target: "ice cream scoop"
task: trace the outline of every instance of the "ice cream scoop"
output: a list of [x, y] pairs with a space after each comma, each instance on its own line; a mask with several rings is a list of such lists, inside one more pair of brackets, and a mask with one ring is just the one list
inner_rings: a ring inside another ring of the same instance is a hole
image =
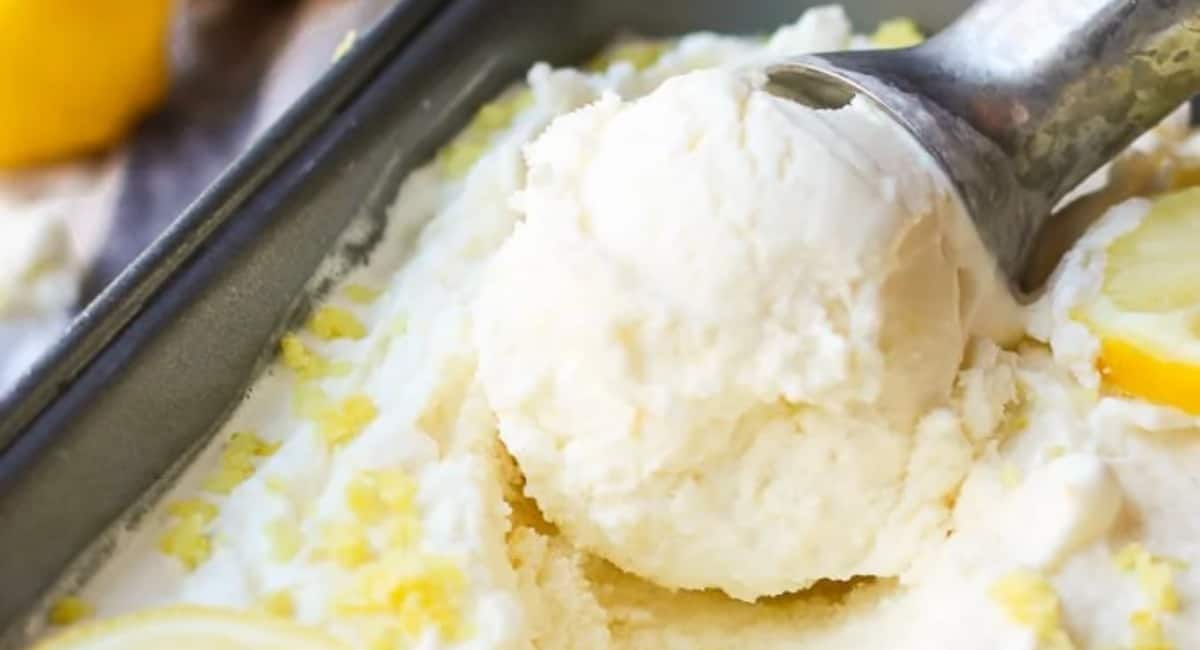
[[660, 586], [689, 589], [717, 588], [743, 601], [805, 588], [822, 579], [902, 575], [919, 556], [945, 539], [953, 497], [988, 427], [963, 428], [951, 403], [968, 340], [1007, 337], [1012, 299], [939, 168], [906, 131], [864, 98], [837, 110], [817, 110], [764, 91], [767, 76], [753, 64], [705, 69], [669, 79], [644, 96], [625, 99], [614, 94], [554, 121], [526, 150], [526, 181], [511, 203], [524, 218], [489, 263], [472, 314], [480, 384], [497, 418], [500, 437], [522, 471], [525, 492], [572, 543]]
[[1019, 292], [1023, 267], [1037, 233], [1066, 193], [1200, 89], [1200, 0], [982, 0], [947, 29], [919, 46], [900, 50], [843, 52], [796, 57], [768, 67], [771, 91], [818, 108], [842, 107], [858, 94], [870, 98], [915, 136], [947, 174], [998, 266]]

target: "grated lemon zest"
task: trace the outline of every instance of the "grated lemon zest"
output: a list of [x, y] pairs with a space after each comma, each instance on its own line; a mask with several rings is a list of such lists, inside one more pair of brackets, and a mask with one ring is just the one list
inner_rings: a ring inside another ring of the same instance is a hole
[[407, 317], [402, 314], [396, 317], [391, 326], [391, 333], [396, 336], [403, 336], [407, 334], [409, 325]]
[[279, 443], [269, 443], [251, 432], [234, 432], [222, 451], [217, 470], [204, 481], [203, 487], [206, 491], [226, 495], [243, 482], [252, 476], [256, 470], [258, 461], [274, 454], [279, 449]]
[[318, 385], [306, 382], [302, 382], [295, 385], [293, 392], [293, 411], [299, 417], [313, 421], [319, 421], [321, 414], [330, 408], [331, 400], [327, 393]]
[[280, 343], [281, 355], [284, 365], [293, 371], [303, 379], [315, 379], [325, 376], [329, 371], [329, 365], [326, 359], [312, 350], [296, 334], [288, 334], [283, 337]]
[[421, 531], [421, 525], [419, 519], [415, 516], [401, 516], [390, 521], [387, 527], [387, 543], [390, 549], [410, 549], [415, 547], [420, 537]]
[[218, 515], [218, 508], [216, 505], [198, 498], [192, 498], [172, 502], [168, 504], [167, 511], [169, 515], [180, 518], [195, 517], [205, 524], [211, 522]]
[[494, 135], [510, 126], [517, 116], [535, 102], [532, 93], [527, 87], [503, 94], [500, 98], [481, 107], [472, 120], [451, 142], [440, 150], [437, 155], [438, 166], [447, 177], [456, 178], [464, 176], [486, 152]]
[[270, 615], [281, 618], [292, 618], [295, 613], [295, 605], [294, 600], [290, 592], [286, 590], [279, 590], [265, 595], [259, 603], [259, 608], [264, 612]]
[[279, 495], [285, 495], [287, 491], [287, 486], [286, 482], [282, 477], [275, 475], [269, 476], [264, 479], [264, 486], [268, 492]]
[[1018, 487], [1022, 481], [1022, 474], [1019, 468], [1010, 463], [1006, 463], [1001, 469], [1000, 478], [1003, 485], [1007, 488], [1012, 489]]
[[202, 517], [194, 515], [181, 518], [166, 530], [159, 540], [158, 548], [163, 553], [178, 560], [189, 570], [193, 570], [208, 559], [211, 554], [212, 542], [206, 530], [206, 524]]
[[872, 44], [879, 48], [899, 48], [915, 46], [923, 42], [925, 37], [916, 23], [910, 18], [899, 17], [881, 22], [871, 38]]
[[325, 525], [323, 532], [323, 543], [317, 557], [328, 558], [345, 568], [355, 568], [363, 565], [373, 559], [374, 554], [363, 527], [356, 523], [338, 523]]
[[595, 72], [604, 72], [613, 65], [619, 63], [628, 63], [636, 70], [645, 70], [657, 62], [668, 49], [668, 43], [664, 41], [653, 41], [639, 40], [617, 44], [606, 49], [585, 64], [585, 69]]
[[345, 492], [346, 507], [363, 523], [374, 523], [382, 519], [385, 512], [385, 508], [382, 498], [380, 497], [373, 472], [361, 472], [352, 478], [347, 484]]
[[93, 607], [80, 597], [72, 595], [61, 598], [52, 605], [47, 615], [47, 619], [50, 624], [62, 626], [71, 624], [90, 617], [94, 612]]
[[367, 650], [395, 650], [399, 647], [401, 647], [402, 635], [399, 629], [393, 627], [389, 627], [372, 636], [367, 644]]
[[1174, 612], [1179, 610], [1179, 598], [1174, 584], [1172, 562], [1166, 559], [1157, 557], [1151, 554], [1140, 544], [1135, 542], [1127, 545], [1114, 556], [1114, 563], [1119, 570], [1135, 575], [1152, 611], [1161, 612]]
[[360, 284], [349, 284], [344, 288], [344, 292], [348, 299], [357, 304], [366, 305], [375, 301], [384, 292], [380, 289]]
[[1167, 639], [1161, 623], [1152, 611], [1140, 610], [1130, 614], [1129, 622], [1133, 632], [1132, 650], [1173, 650], [1174, 646]]
[[1048, 650], [1072, 650], [1075, 646], [1062, 626], [1059, 599], [1052, 584], [1041, 574], [1024, 569], [1011, 572], [994, 583], [988, 594], [1002, 607], [1007, 616], [1015, 622], [1033, 630], [1042, 647]]
[[342, 445], [358, 436], [377, 416], [378, 411], [373, 401], [364, 394], [353, 394], [335, 406], [325, 409], [318, 418], [319, 432], [324, 441], [331, 447]]
[[435, 629], [445, 641], [455, 641], [464, 638], [467, 632], [461, 613], [466, 577], [456, 563], [445, 557], [428, 554], [403, 551], [392, 551], [379, 560], [357, 569], [349, 589], [336, 596], [333, 604], [336, 611], [345, 615], [361, 614], [387, 616], [397, 621], [400, 631], [409, 638], [415, 638], [429, 627]]
[[348, 310], [332, 306], [321, 306], [310, 318], [307, 325], [308, 329], [315, 335], [325, 340], [344, 339], [358, 340], [366, 336], [366, 329], [362, 322]]
[[266, 534], [270, 543], [272, 556], [277, 562], [289, 562], [296, 556], [303, 544], [303, 537], [298, 524], [289, 518], [282, 517], [267, 523], [266, 528]]

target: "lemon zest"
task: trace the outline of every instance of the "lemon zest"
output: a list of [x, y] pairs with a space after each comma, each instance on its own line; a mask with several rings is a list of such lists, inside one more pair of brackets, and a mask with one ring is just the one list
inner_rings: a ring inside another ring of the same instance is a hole
[[310, 318], [307, 324], [308, 329], [315, 335], [324, 340], [347, 339], [357, 340], [363, 338], [366, 334], [366, 328], [362, 322], [349, 311], [343, 308], [326, 305], [316, 310]]
[[1127, 545], [1114, 556], [1114, 563], [1119, 570], [1135, 576], [1151, 610], [1155, 612], [1177, 612], [1180, 605], [1177, 591], [1174, 584], [1172, 565], [1170, 561], [1152, 555], [1140, 544], [1135, 542]]
[[270, 522], [266, 526], [266, 534], [270, 543], [272, 557], [278, 562], [289, 562], [296, 556], [303, 544], [303, 536], [297, 523], [287, 517], [281, 517]]
[[343, 445], [358, 436], [377, 416], [378, 410], [373, 401], [364, 394], [355, 394], [347, 397], [338, 404], [324, 410], [318, 419], [319, 432], [323, 440], [331, 447]]
[[923, 42], [926, 38], [916, 23], [911, 18], [900, 17], [882, 21], [871, 37], [872, 44], [879, 48], [885, 49], [911, 47]]
[[61, 598], [52, 605], [47, 615], [47, 619], [50, 624], [60, 626], [69, 625], [92, 616], [94, 611], [91, 605], [78, 596], [71, 595]]
[[1167, 639], [1161, 622], [1152, 611], [1140, 610], [1130, 614], [1129, 623], [1133, 633], [1132, 650], [1173, 650], [1174, 646]]
[[1042, 575], [1034, 571], [1019, 569], [999, 579], [989, 590], [989, 594], [1001, 607], [1009, 619], [1031, 629], [1046, 650], [1072, 650], [1075, 646], [1062, 626], [1059, 598], [1052, 584]]
[[405, 551], [391, 551], [377, 561], [364, 566], [357, 570], [349, 587], [336, 596], [333, 604], [336, 611], [344, 615], [385, 615], [396, 621], [401, 632], [410, 639], [415, 638], [427, 628], [434, 628], [446, 642], [464, 639], [468, 631], [462, 620], [463, 595], [467, 583], [465, 575], [454, 561], [443, 556]]
[[253, 475], [260, 460], [272, 456], [278, 449], [281, 444], [267, 442], [252, 432], [234, 432], [222, 450], [218, 465], [218, 469], [203, 482], [203, 488], [207, 491], [218, 494], [227, 495], [235, 488]]
[[290, 592], [286, 590], [279, 590], [265, 595], [259, 602], [259, 608], [264, 612], [272, 616], [283, 618], [292, 618], [295, 613], [295, 605], [294, 600]]

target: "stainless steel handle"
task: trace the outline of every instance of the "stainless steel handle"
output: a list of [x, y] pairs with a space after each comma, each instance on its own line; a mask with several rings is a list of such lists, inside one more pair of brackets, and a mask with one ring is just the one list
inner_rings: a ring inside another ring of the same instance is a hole
[[938, 70], [921, 84], [923, 93], [972, 125], [982, 135], [993, 141], [1009, 156], [1019, 183], [1027, 190], [1045, 197], [1051, 207], [1067, 192], [1190, 97], [1200, 85], [1200, 0], [983, 0], [952, 26], [912, 52], [915, 57]]
[[773, 92], [816, 106], [840, 106], [856, 93], [871, 97], [911, 132], [937, 160], [959, 192], [981, 236], [1006, 276], [1019, 283], [1035, 237], [1062, 196], [1200, 89], [1200, 0], [982, 0], [950, 27], [918, 47], [903, 50], [842, 52], [797, 57], [767, 68]]

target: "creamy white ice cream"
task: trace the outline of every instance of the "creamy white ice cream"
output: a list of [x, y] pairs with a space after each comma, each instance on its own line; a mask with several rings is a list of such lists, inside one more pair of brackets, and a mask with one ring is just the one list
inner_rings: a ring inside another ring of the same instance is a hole
[[718, 68], [672, 78], [644, 98], [624, 102], [614, 95], [556, 121], [528, 149], [528, 180], [516, 201], [525, 218], [488, 268], [475, 316], [481, 380], [500, 421], [500, 434], [525, 474], [529, 494], [574, 540], [624, 568], [669, 587], [721, 589], [744, 600], [801, 588], [821, 578], [899, 574], [922, 547], [943, 537], [950, 495], [973, 458], [975, 443], [938, 407], [946, 405], [969, 337], [1010, 333], [1014, 322], [983, 318], [981, 307], [1008, 297], [930, 159], [897, 127], [861, 99], [840, 110], [819, 112], [763, 91], [764, 76], [753, 68]]
[[[643, 103], [635, 102], [671, 77], [717, 64], [754, 65], [765, 57], [862, 44], [839, 8], [814, 9], [764, 41], [704, 33], [616, 52], [601, 72], [535, 66], [525, 87], [500, 99], [400, 190], [386, 233], [367, 267], [346, 278], [324, 301], [342, 338], [304, 327], [203, 454], [87, 584], [65, 583], [59, 596], [78, 596], [48, 617], [60, 627], [89, 612], [95, 619], [182, 603], [270, 613], [368, 650], [410, 648], [863, 650], [1200, 648], [1200, 527], [1190, 498], [1200, 474], [1200, 423], [1176, 411], [1102, 393], [1093, 337], [1070, 314], [1098, 285], [1104, 244], [1143, 218], [1137, 201], [1110, 213], [1063, 265], [1043, 302], [1028, 311], [1032, 341], [1004, 350], [988, 339], [1004, 321], [977, 311], [990, 284], [964, 291], [963, 279], [979, 277], [953, 212], [918, 154], [863, 106], [817, 115], [759, 94], [753, 79], [718, 71], [676, 81]], [[749, 603], [720, 592], [666, 588], [656, 580], [726, 580], [741, 597], [788, 587], [765, 575], [770, 562], [790, 562], [796, 584], [839, 571], [898, 572], [898, 577], [822, 583], [800, 592]], [[521, 154], [553, 118], [594, 102], [593, 107], [563, 119], [532, 148], [529, 167]], [[843, 260], [812, 242], [842, 237]], [[614, 567], [604, 556], [635, 565], [650, 581]], [[504, 454], [497, 428], [522, 465]], [[1176, 146], [1163, 138], [1150, 159]]]

